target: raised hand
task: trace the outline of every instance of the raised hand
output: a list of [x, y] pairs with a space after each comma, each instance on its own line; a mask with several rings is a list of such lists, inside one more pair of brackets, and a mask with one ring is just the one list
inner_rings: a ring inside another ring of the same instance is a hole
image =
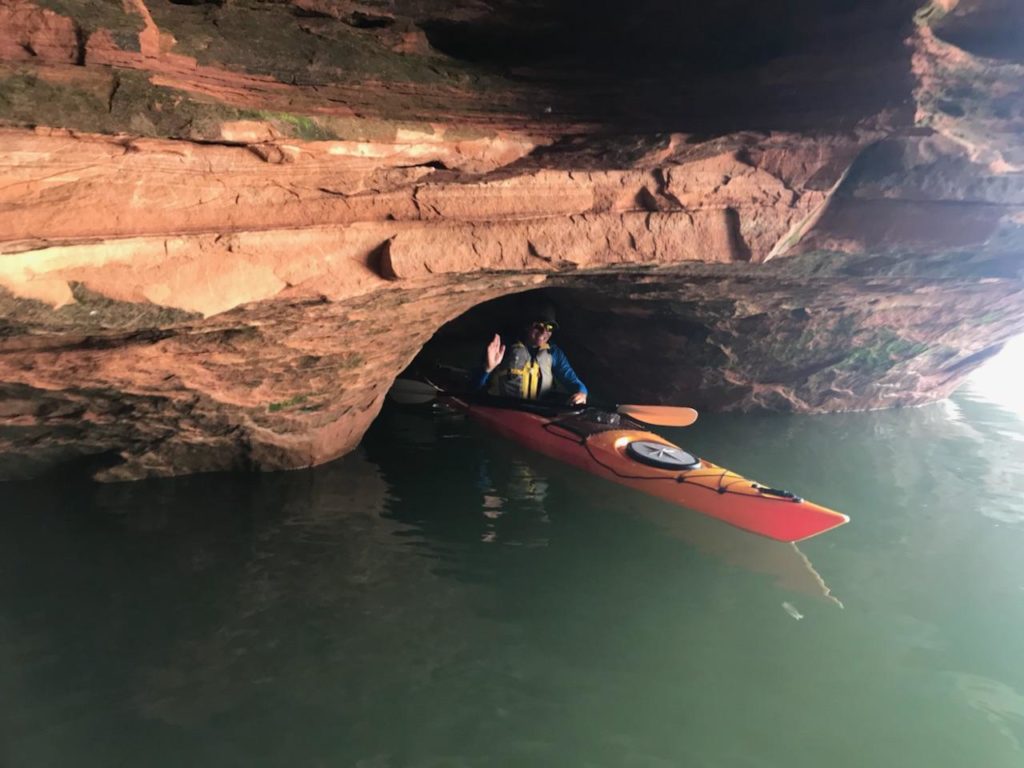
[[488, 373], [492, 372], [502, 361], [507, 347], [501, 341], [500, 334], [496, 334], [486, 349], [486, 369]]

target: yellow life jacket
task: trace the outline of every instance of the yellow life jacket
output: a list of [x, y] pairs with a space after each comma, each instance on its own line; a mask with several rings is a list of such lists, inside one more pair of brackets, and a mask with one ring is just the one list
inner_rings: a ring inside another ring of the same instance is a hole
[[532, 356], [527, 346], [518, 340], [508, 350], [502, 363], [495, 371], [491, 379], [489, 391], [492, 395], [535, 400], [541, 397], [551, 390], [554, 383], [552, 363], [553, 359], [548, 345], [543, 343]]

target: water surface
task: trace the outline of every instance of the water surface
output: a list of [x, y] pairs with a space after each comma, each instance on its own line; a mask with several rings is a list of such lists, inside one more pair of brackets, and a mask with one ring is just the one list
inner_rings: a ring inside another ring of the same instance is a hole
[[912, 410], [821, 416], [707, 416], [689, 429], [662, 431], [697, 455], [850, 514], [852, 523], [794, 548], [768, 542], [569, 469], [499, 440], [454, 415], [385, 412], [354, 455], [313, 471], [261, 476], [210, 476], [119, 485], [33, 483], [1, 485], [5, 529], [0, 544], [0, 762], [13, 768], [45, 766], [628, 766], [797, 767], [890, 766], [1020, 768], [1024, 760], [1024, 421], [1018, 413], [967, 390], [946, 403]]

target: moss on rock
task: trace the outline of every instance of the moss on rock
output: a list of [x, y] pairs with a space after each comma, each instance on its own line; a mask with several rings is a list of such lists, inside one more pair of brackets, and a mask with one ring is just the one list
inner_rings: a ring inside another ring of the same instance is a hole
[[228, 5], [182, 5], [166, 0], [150, 0], [148, 7], [158, 27], [176, 38], [175, 51], [195, 58], [201, 63], [257, 74], [296, 84], [317, 84], [371, 80], [418, 83], [441, 83], [471, 76], [464, 67], [443, 57], [397, 53], [381, 43], [373, 29], [360, 29], [333, 18], [298, 18], [294, 6], [258, 0], [239, 0]]
[[91, 32], [101, 28], [109, 30], [119, 42], [135, 39], [135, 49], [137, 49], [137, 35], [144, 27], [143, 19], [139, 14], [126, 10], [127, 4], [117, 0], [33, 0], [39, 6], [74, 20], [84, 31]]
[[114, 80], [107, 74], [96, 75], [91, 73], [73, 82], [52, 82], [47, 80], [42, 72], [25, 66], [15, 67], [0, 65], [0, 122], [22, 126], [48, 125], [109, 134], [117, 130], [115, 121], [109, 113], [108, 101]]
[[845, 357], [839, 366], [865, 376], [876, 377], [880, 376], [897, 365], [918, 356], [928, 350], [928, 345], [910, 341], [899, 336], [891, 330], [882, 328], [878, 330], [871, 338], [859, 341], [857, 348]]

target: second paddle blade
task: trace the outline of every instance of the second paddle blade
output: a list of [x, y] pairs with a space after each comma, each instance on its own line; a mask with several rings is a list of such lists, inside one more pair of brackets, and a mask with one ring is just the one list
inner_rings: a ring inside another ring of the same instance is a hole
[[627, 404], [618, 406], [616, 411], [635, 419], [650, 424], [665, 426], [682, 427], [691, 425], [698, 419], [698, 413], [695, 409], [687, 407]]

